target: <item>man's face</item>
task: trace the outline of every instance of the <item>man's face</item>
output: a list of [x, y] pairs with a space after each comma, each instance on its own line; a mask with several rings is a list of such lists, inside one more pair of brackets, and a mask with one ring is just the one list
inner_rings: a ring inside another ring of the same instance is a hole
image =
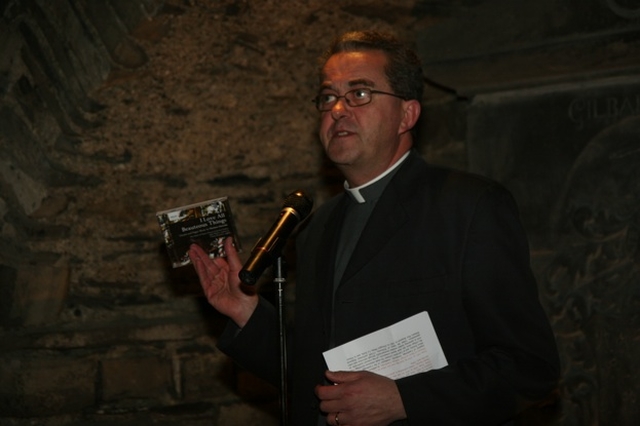
[[[408, 129], [403, 124], [405, 101], [396, 97], [380, 94], [373, 94], [371, 103], [357, 107], [349, 106], [344, 98], [340, 98], [330, 111], [322, 112], [320, 126], [320, 139], [329, 158], [343, 173], [352, 187], [362, 185], [382, 173], [406, 152], [411, 145]], [[340, 96], [351, 90], [358, 88], [367, 88], [387, 92], [392, 92], [383, 69], [387, 60], [385, 54], [376, 50], [363, 52], [345, 52], [332, 55], [323, 67], [323, 81], [320, 88], [320, 93], [328, 93]]]

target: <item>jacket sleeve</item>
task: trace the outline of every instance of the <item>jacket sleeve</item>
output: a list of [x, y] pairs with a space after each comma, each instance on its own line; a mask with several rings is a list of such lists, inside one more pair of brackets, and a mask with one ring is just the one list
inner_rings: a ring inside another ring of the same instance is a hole
[[477, 199], [463, 231], [464, 238], [457, 274], [461, 283], [463, 306], [474, 337], [475, 356], [457, 360], [444, 368], [397, 380], [410, 424], [450, 424], [499, 425], [512, 418], [525, 407], [544, 398], [555, 388], [559, 375], [559, 362], [554, 337], [546, 316], [539, 302], [536, 283], [530, 268], [528, 243], [518, 217], [517, 208], [510, 194], [499, 186], [490, 186]]
[[240, 329], [233, 321], [229, 320], [217, 343], [217, 347], [240, 365], [275, 386], [279, 386], [280, 380], [280, 365], [279, 330], [276, 310], [274, 306], [264, 298], [260, 297], [259, 304], [244, 328]]

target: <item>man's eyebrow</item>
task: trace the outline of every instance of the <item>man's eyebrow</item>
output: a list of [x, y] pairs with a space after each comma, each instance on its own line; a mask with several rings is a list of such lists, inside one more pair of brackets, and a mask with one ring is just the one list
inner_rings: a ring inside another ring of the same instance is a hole
[[360, 86], [375, 87], [375, 83], [373, 81], [366, 79], [356, 79], [358, 80], [353, 80], [348, 83], [349, 87]]
[[[375, 83], [372, 81], [368, 79], [357, 79], [348, 82], [348, 86], [351, 87], [361, 86], [370, 87], [375, 87]], [[325, 90], [333, 90], [333, 86], [329, 83], [324, 83], [320, 85], [319, 89], [320, 91]]]

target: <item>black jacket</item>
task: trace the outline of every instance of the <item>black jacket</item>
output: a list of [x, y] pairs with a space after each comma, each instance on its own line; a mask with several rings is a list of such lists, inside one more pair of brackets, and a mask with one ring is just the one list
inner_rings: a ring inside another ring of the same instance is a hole
[[[397, 424], [426, 425], [499, 425], [509, 420], [528, 403], [545, 397], [556, 385], [559, 374], [559, 362], [553, 334], [538, 298], [537, 287], [530, 268], [528, 243], [518, 217], [517, 208], [510, 194], [495, 182], [475, 176], [429, 166], [413, 151], [389, 183], [370, 217], [339, 285], [332, 306], [333, 272], [337, 242], [347, 195], [343, 193], [320, 206], [297, 239], [296, 297], [295, 322], [291, 345], [291, 423], [297, 426], [316, 425], [318, 413], [318, 402], [314, 394], [314, 386], [322, 382], [325, 365], [321, 353], [329, 348], [329, 328], [333, 311], [336, 346], [389, 325], [422, 311], [428, 312], [449, 363], [445, 368], [397, 380], [409, 421]], [[273, 307], [263, 301], [245, 328], [237, 336], [231, 328], [220, 338], [219, 347], [243, 365], [277, 384], [279, 361], [277, 319]]]

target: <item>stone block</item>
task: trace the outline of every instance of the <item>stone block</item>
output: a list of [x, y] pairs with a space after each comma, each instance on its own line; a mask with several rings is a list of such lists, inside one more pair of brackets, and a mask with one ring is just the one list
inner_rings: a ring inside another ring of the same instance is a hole
[[[477, 96], [469, 108], [468, 136], [469, 170], [501, 182], [512, 192], [519, 206], [523, 223], [529, 234], [538, 238], [543, 236], [554, 246], [562, 221], [563, 210], [572, 195], [581, 197], [576, 203], [597, 208], [604, 203], [607, 217], [619, 215], [622, 222], [637, 207], [634, 203], [637, 189], [634, 184], [637, 178], [637, 159], [636, 150], [638, 126], [632, 122], [640, 113], [640, 84], [636, 77], [613, 80], [569, 83], [528, 90], [502, 92]], [[616, 207], [624, 207], [620, 212], [606, 211]]]
[[12, 298], [9, 320], [13, 325], [33, 326], [49, 324], [56, 321], [65, 303], [69, 289], [70, 268], [66, 265], [52, 265], [41, 263], [20, 265], [16, 270], [16, 275]]
[[280, 424], [277, 407], [262, 407], [245, 404], [235, 404], [221, 408], [217, 425], [222, 426], [235, 426], [239, 425], [252, 426], [275, 426]]
[[9, 325], [11, 321], [11, 315], [10, 315], [14, 289], [17, 276], [17, 268], [6, 265], [0, 264], [0, 325]]
[[219, 352], [212, 352], [206, 353], [194, 354], [180, 359], [181, 371], [181, 387], [183, 391], [184, 398], [189, 401], [220, 397], [227, 395], [233, 391], [233, 374], [232, 361], [225, 355]]
[[26, 214], [30, 214], [39, 208], [43, 200], [47, 195], [47, 190], [44, 184], [34, 179], [10, 161], [3, 159], [0, 163], [0, 175], [11, 188], [22, 209]]
[[102, 387], [101, 391], [102, 397], [105, 401], [114, 401], [120, 399], [134, 398], [145, 399], [161, 398], [168, 396], [172, 387], [171, 361], [158, 357], [148, 356], [147, 357], [106, 359], [101, 362]]
[[85, 409], [93, 405], [95, 401], [95, 390], [96, 364], [90, 360], [62, 358], [32, 358], [28, 355], [15, 353], [0, 360], [0, 412], [3, 416], [30, 417], [68, 413]]

